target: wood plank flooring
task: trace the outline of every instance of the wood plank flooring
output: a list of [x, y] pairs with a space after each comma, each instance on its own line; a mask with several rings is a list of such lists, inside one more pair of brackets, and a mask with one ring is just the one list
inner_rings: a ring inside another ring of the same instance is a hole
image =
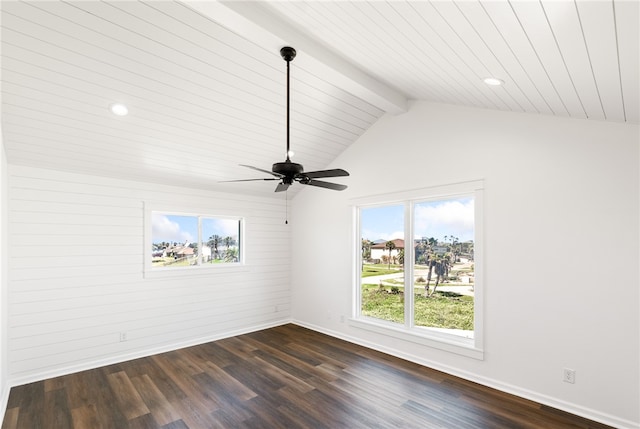
[[294, 325], [286, 325], [170, 352], [12, 388], [2, 429], [89, 429], [282, 428], [347, 429], [370, 428], [607, 428], [607, 426], [491, 389]]

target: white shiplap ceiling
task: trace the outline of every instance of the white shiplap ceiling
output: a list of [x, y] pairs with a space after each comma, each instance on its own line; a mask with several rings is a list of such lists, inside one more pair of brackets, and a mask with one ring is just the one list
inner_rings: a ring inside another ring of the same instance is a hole
[[[324, 169], [384, 113], [402, 114], [409, 100], [416, 99], [510, 111], [639, 124], [639, 50], [640, 4], [637, 0], [343, 1], [229, 2], [197, 1], [77, 1], [6, 1], [2, 1], [2, 133], [9, 163], [208, 189], [273, 195], [274, 182], [217, 183], [222, 180], [265, 176], [237, 165], [248, 164], [267, 169], [285, 157], [286, 64], [279, 56], [280, 46], [291, 45], [299, 52], [292, 64], [291, 144], [297, 161], [308, 170]], [[107, 109], [114, 101], [128, 104], [130, 115], [115, 118]], [[481, 80], [489, 75], [506, 81], [502, 87], [487, 87]], [[348, 177], [334, 180], [348, 185]], [[303, 187], [295, 184], [292, 193]]]

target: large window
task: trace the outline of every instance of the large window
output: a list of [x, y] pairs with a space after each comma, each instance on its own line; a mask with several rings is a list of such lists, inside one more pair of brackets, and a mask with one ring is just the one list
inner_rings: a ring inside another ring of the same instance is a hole
[[150, 229], [147, 240], [151, 251], [147, 256], [148, 260], [146, 266], [152, 270], [240, 264], [242, 257], [242, 219], [237, 217], [223, 217], [150, 211]]
[[[356, 292], [356, 325], [399, 331], [407, 335], [457, 345], [480, 353], [463, 353], [475, 357], [481, 357], [481, 259], [481, 222], [482, 182], [478, 181], [403, 193], [397, 201], [392, 195], [366, 199], [356, 206], [357, 218], [358, 262]], [[376, 199], [388, 201], [384, 203], [373, 203]]]
[[360, 209], [361, 238], [362, 242], [361, 273], [361, 315], [395, 323], [404, 323], [405, 318], [404, 293], [405, 276], [404, 269], [404, 205], [393, 204], [384, 206], [364, 207]]

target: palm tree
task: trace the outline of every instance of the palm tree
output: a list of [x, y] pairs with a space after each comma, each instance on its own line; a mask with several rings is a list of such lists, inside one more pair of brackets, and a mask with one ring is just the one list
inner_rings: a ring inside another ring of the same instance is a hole
[[370, 240], [362, 238], [362, 259], [365, 260], [369, 259], [371, 256], [371, 247], [373, 243]]
[[385, 244], [385, 248], [389, 250], [389, 260], [388, 269], [390, 269], [390, 265], [392, 257], [391, 256], [392, 250], [396, 248], [396, 246], [394, 242], [392, 241], [387, 241]]
[[[431, 258], [430, 269], [428, 275], [427, 284], [425, 287], [425, 296], [428, 297], [432, 296], [436, 291], [438, 286], [441, 282], [441, 280], [448, 278], [449, 271], [451, 264], [451, 260], [452, 254], [448, 253], [446, 254], [441, 254], [435, 255]], [[436, 282], [433, 290], [429, 292], [429, 283], [431, 279], [431, 274], [434, 270], [436, 274]]]
[[427, 297], [432, 296], [429, 292], [431, 279], [435, 264], [435, 256], [431, 250], [430, 248], [429, 251], [427, 255], [427, 261], [429, 270], [427, 274], [427, 281], [425, 285], [425, 289], [424, 296]]
[[457, 237], [451, 236], [450, 238], [452, 243], [451, 247], [451, 251], [453, 254], [453, 262], [456, 262], [461, 252], [460, 251], [459, 246], [457, 246], [459, 243], [459, 238]]
[[223, 241], [226, 248], [225, 253], [226, 256], [229, 253], [230, 249], [230, 247], [236, 244], [236, 242], [234, 238], [230, 236], [226, 236]]
[[361, 242], [362, 250], [361, 267], [361, 271], [364, 272], [364, 263], [365, 261], [370, 259], [371, 257], [371, 247], [373, 243], [370, 240], [362, 238]]
[[426, 239], [424, 238], [423, 238], [417, 242], [414, 249], [415, 264], [421, 264], [425, 262], [426, 253], [427, 249]]
[[228, 249], [225, 253], [225, 262], [238, 262], [238, 249], [234, 248], [232, 249]]
[[220, 259], [219, 256], [218, 246], [222, 241], [222, 237], [216, 234], [215, 234], [209, 237], [207, 244], [214, 249], [214, 258], [216, 259]]

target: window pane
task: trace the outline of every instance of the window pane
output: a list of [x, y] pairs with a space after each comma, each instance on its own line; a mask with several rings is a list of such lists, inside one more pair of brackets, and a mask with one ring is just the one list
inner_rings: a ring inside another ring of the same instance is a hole
[[361, 209], [360, 216], [362, 247], [361, 298], [361, 315], [398, 323], [404, 324], [404, 205], [394, 205]]
[[414, 269], [414, 326], [445, 329], [450, 333], [473, 337], [474, 305], [474, 197], [459, 198], [424, 202], [414, 204], [414, 232], [415, 236]]
[[203, 264], [224, 263], [232, 263], [239, 262], [240, 258], [240, 220], [236, 219], [212, 218], [202, 217], [202, 234], [203, 248], [202, 250]]
[[152, 215], [152, 267], [182, 267], [197, 265], [198, 219], [194, 216], [188, 216], [170, 215], [154, 212]]

